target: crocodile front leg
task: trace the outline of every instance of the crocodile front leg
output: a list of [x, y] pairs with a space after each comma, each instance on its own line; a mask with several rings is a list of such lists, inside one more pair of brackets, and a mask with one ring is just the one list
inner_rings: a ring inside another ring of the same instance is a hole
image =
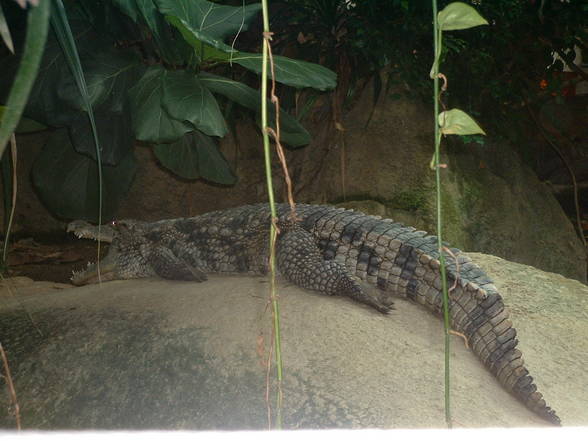
[[184, 261], [180, 259], [169, 249], [163, 246], [153, 245], [146, 259], [157, 276], [165, 279], [191, 281], [202, 282], [207, 280], [207, 275], [198, 269], [191, 266]]
[[279, 235], [276, 246], [277, 263], [279, 272], [289, 281], [303, 288], [319, 291], [328, 295], [335, 295], [346, 296], [372, 307], [383, 313], [388, 313], [392, 308], [392, 304], [385, 304], [365, 292], [357, 280], [349, 274], [344, 265], [338, 262], [324, 260], [312, 234], [301, 228], [295, 227]]

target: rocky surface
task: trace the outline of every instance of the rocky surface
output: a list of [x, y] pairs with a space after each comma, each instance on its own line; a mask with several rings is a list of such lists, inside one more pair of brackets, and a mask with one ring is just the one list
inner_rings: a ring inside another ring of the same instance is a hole
[[[443, 198], [445, 240], [458, 248], [496, 255], [509, 260], [527, 264], [586, 282], [586, 250], [550, 189], [523, 163], [507, 140], [498, 141], [497, 134], [489, 133], [483, 146], [473, 143], [465, 145], [448, 136], [442, 143], [443, 161], [447, 166], [443, 171]], [[429, 167], [433, 149], [433, 139], [430, 109], [420, 103], [406, 99], [392, 100], [381, 99], [372, 113], [373, 103], [371, 90], [367, 89], [362, 97], [345, 116], [342, 139], [326, 158], [321, 185], [324, 200], [340, 202], [342, 206], [358, 209], [388, 217], [432, 233], [436, 230], [434, 175]], [[366, 127], [369, 114], [371, 119]]]
[[[19, 400], [24, 428], [140, 428], [246, 429], [266, 427], [265, 379], [270, 317], [265, 279], [239, 276], [213, 276], [209, 282], [200, 284], [155, 280], [119, 281], [65, 290], [44, 284], [40, 294], [37, 282], [7, 280], [13, 290], [2, 289], [0, 303], [0, 335], [8, 353]], [[443, 342], [441, 321], [411, 302], [398, 300], [393, 314], [385, 316], [343, 298], [331, 298], [280, 284], [284, 370], [284, 420], [287, 428], [379, 427], [386, 428], [443, 427]], [[566, 426], [587, 424], [588, 378], [584, 365], [588, 351], [588, 288], [578, 282], [490, 256], [471, 255], [489, 273], [511, 307], [526, 363], [549, 404], [555, 408]], [[543, 422], [507, 393], [457, 337], [453, 337], [451, 353], [453, 415], [455, 427], [522, 426], [544, 426]], [[0, 427], [12, 427], [13, 421], [7, 413], [7, 395], [0, 409]]]

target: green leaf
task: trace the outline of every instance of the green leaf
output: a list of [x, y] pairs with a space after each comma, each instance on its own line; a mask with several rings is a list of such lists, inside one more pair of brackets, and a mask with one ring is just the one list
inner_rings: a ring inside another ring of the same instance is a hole
[[44, 1], [37, 6], [30, 9], [28, 13], [26, 37], [21, 61], [6, 102], [7, 110], [0, 126], [0, 159], [3, 155], [6, 144], [19, 122], [39, 69], [40, 62], [42, 58], [48, 31], [50, 11], [50, 2]]
[[[276, 81], [298, 88], [311, 87], [320, 90], [334, 89], [336, 86], [337, 76], [333, 71], [317, 64], [296, 60], [281, 56], [273, 56], [274, 61]], [[257, 73], [260, 74], [262, 70], [262, 55], [253, 53], [239, 52], [231, 57], [231, 61]], [[271, 79], [271, 71], [268, 72]]]
[[169, 71], [163, 78], [163, 99], [162, 104], [171, 117], [181, 121], [186, 120], [190, 122], [199, 130], [208, 135], [223, 137], [227, 132], [226, 123], [216, 100], [208, 88], [205, 87], [199, 80], [196, 75], [183, 71]]
[[175, 32], [166, 22], [162, 14], [160, 13], [154, 0], [113, 0], [115, 5], [137, 23], [143, 23], [148, 26], [152, 33], [155, 44], [161, 57], [170, 64], [177, 65], [187, 63], [193, 51]]
[[13, 55], [14, 53], [14, 45], [12, 39], [4, 13], [2, 8], [0, 4], [0, 35], [6, 46]]
[[[245, 84], [215, 75], [206, 73], [199, 73], [199, 79], [204, 85], [214, 93], [220, 94], [242, 106], [259, 113], [261, 109], [260, 91], [254, 89], [245, 85]], [[309, 144], [311, 139], [309, 134], [303, 126], [293, 117], [282, 110], [280, 110], [281, 141], [288, 144], [293, 147], [297, 147]], [[274, 105], [268, 101], [268, 111], [270, 124], [274, 126], [275, 116]]]
[[[118, 112], [95, 113], [95, 119], [98, 136], [100, 140], [101, 150], [101, 163], [107, 165], [116, 165], [131, 152], [134, 144], [134, 138], [132, 128], [130, 113], [128, 111]], [[75, 150], [79, 153], [86, 155], [95, 160], [96, 160], [96, 153], [93, 135], [87, 113], [79, 113], [71, 122], [69, 126], [69, 132], [71, 141]]]
[[166, 20], [175, 27], [177, 28], [187, 43], [191, 45], [195, 50], [199, 50], [202, 46], [205, 43], [223, 52], [235, 52], [232, 47], [224, 43], [222, 40], [214, 38], [205, 33], [194, 28], [188, 23], [174, 16], [166, 16]]
[[[232, 47], [223, 42], [226, 38], [248, 28], [249, 24], [262, 7], [260, 3], [237, 7], [221, 5], [203, 0], [156, 0], [160, 10], [168, 22], [178, 29], [185, 40], [198, 52], [202, 52], [204, 43], [220, 51], [227, 53], [234, 52]], [[207, 59], [206, 55], [201, 54], [201, 59]]]
[[97, 174], [98, 188], [97, 194], [98, 198], [96, 206], [98, 223], [102, 223], [103, 191], [103, 177], [101, 160], [100, 155], [102, 149], [99, 141], [93, 109], [90, 100], [84, 73], [81, 64], [80, 57], [73, 34], [62, 0], [52, 0], [53, 5], [52, 14], [50, 19], [52, 27], [62, 49], [64, 57], [72, 74], [81, 97], [82, 97], [83, 107], [87, 112], [92, 132], [95, 149], [95, 153], [97, 160]]
[[140, 80], [129, 92], [135, 138], [142, 141], [157, 143], [173, 142], [179, 139], [186, 133], [194, 129], [188, 122], [176, 119], [169, 115], [163, 106], [164, 94], [164, 79], [166, 75], [166, 70], [158, 65], [148, 68]]
[[[115, 112], [121, 112], [127, 98], [127, 92], [136, 82], [140, 65], [138, 58], [133, 51], [111, 50], [94, 53], [92, 57], [84, 57], [82, 64], [85, 74], [90, 103], [94, 109], [102, 106], [102, 110], [111, 110]], [[72, 109], [86, 112], [84, 101], [71, 74], [61, 81], [57, 95], [59, 99], [65, 103]]]
[[[57, 127], [67, 125], [77, 112], [70, 108], [69, 104], [61, 99], [58, 94], [62, 87], [74, 81], [72, 74], [57, 40], [50, 33], [40, 69], [25, 110], [26, 115], [42, 123]], [[82, 59], [90, 59], [94, 54], [105, 52], [112, 42], [107, 38], [98, 36], [87, 22], [69, 19], [75, 39], [75, 44]], [[78, 91], [77, 97], [81, 97]]]
[[438, 13], [438, 23], [441, 30], [445, 31], [466, 29], [481, 25], [488, 25], [488, 22], [471, 6], [461, 2], [454, 2], [445, 7], [443, 10]]
[[140, 32], [139, 28], [131, 24], [124, 13], [121, 8], [116, 6], [113, 1], [95, 0], [78, 0], [76, 1], [67, 1], [66, 4], [67, 15], [69, 20], [76, 19], [85, 21], [90, 23], [94, 29], [99, 30], [102, 35], [106, 34], [111, 38], [121, 41], [134, 41]]
[[112, 0], [113, 4], [119, 8], [123, 12], [127, 15], [137, 24], [140, 14], [137, 4], [136, 0]]
[[[160, 11], [166, 16], [166, 20], [178, 29], [186, 41], [195, 49], [202, 59], [213, 59], [219, 61], [234, 62], [257, 73], [261, 73], [262, 65], [262, 58], [261, 54], [238, 52], [224, 42], [225, 38], [247, 28], [249, 23], [260, 10], [261, 4], [253, 4], [243, 7], [223, 6], [203, 0], [155, 0], [159, 6]], [[321, 90], [333, 89], [336, 85], [336, 74], [327, 68], [311, 63], [294, 60], [280, 56], [274, 56], [276, 81], [299, 88], [312, 87]], [[207, 45], [217, 50], [215, 51], [205, 47]], [[231, 56], [225, 54], [230, 52]]]
[[240, 82], [216, 75], [202, 72], [198, 76], [201, 82], [210, 90], [215, 93], [218, 93], [241, 105], [250, 109], [256, 110], [260, 110], [260, 91], [254, 89]]
[[[65, 129], [61, 129], [53, 133], [35, 160], [32, 170], [32, 178], [33, 184], [40, 198], [55, 216], [67, 219], [82, 219], [94, 222], [98, 221], [99, 200], [97, 163], [88, 157], [75, 152]], [[103, 218], [114, 218], [119, 201], [127, 192], [132, 182], [137, 166], [133, 154], [129, 153], [126, 157], [122, 159], [117, 167], [103, 166]]]
[[195, 179], [201, 177], [210, 181], [226, 185], [232, 185], [236, 183], [237, 179], [231, 170], [229, 165], [219, 149], [215, 141], [210, 137], [198, 131], [194, 131], [187, 134], [179, 140], [171, 144], [159, 144], [153, 147], [155, 154], [162, 164], [164, 166], [185, 179]]
[[485, 135], [485, 133], [477, 123], [466, 113], [458, 109], [450, 109], [452, 110], [441, 112], [438, 117], [438, 121], [441, 133], [447, 135], [451, 134], [460, 135], [468, 135], [481, 134]]
[[169, 17], [174, 17], [187, 28], [201, 35], [207, 35], [218, 41], [222, 41], [229, 36], [243, 30], [247, 30], [251, 21], [258, 13], [261, 9], [261, 3], [256, 3], [245, 6], [229, 6], [221, 5], [204, 0], [155, 0], [161, 13], [163, 13], [169, 21]]
[[141, 11], [143, 17], [147, 22], [154, 35], [159, 51], [160, 56], [169, 63], [175, 65], [185, 64], [190, 62], [193, 54], [193, 50], [177, 33], [166, 21], [158, 9], [154, 0], [135, 0]]
[[[22, 116], [15, 130], [15, 133], [29, 133], [41, 131], [47, 129], [46, 126], [34, 120]], [[6, 110], [6, 106], [0, 106], [0, 124], [4, 114]]]
[[221, 62], [231, 62], [232, 53], [237, 53], [227, 46], [230, 50], [226, 50], [224, 51], [205, 43], [204, 43], [194, 48], [197, 55], [202, 61]]

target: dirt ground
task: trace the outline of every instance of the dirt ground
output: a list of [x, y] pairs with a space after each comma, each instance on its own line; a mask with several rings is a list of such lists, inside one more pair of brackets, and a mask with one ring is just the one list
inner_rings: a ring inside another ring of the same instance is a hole
[[[5, 276], [12, 277], [23, 276], [38, 281], [48, 281], [60, 283], [68, 283], [73, 271], [83, 269], [88, 262], [96, 262], [98, 249], [97, 242], [91, 240], [77, 239], [70, 235], [56, 235], [38, 236], [34, 238], [28, 237], [17, 238], [11, 247], [8, 257], [8, 269]], [[103, 256], [108, 249], [108, 244], [103, 243], [100, 247], [100, 255]]]

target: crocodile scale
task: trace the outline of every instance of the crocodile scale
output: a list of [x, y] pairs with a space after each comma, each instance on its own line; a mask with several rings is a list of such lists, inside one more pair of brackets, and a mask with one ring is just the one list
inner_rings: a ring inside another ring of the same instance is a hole
[[[436, 237], [392, 221], [346, 209], [319, 205], [296, 205], [296, 221], [291, 221], [289, 205], [277, 204], [279, 233], [276, 245], [278, 269], [285, 278], [301, 287], [320, 291], [326, 294], [347, 296], [387, 313], [390, 308], [392, 295], [412, 299], [438, 315], [442, 309], [442, 299], [439, 257]], [[267, 203], [212, 212], [191, 218], [171, 219], [151, 223], [123, 220], [101, 236], [102, 240], [112, 241], [107, 257], [101, 263], [103, 280], [157, 276], [170, 279], [204, 281], [207, 273], [230, 272], [265, 274], [268, 269], [268, 237], [271, 214]], [[486, 274], [457, 248], [446, 255], [448, 282], [455, 285], [450, 296], [450, 318], [452, 329], [464, 335], [473, 351], [504, 387], [534, 412], [552, 424], [560, 425], [560, 419], [545, 402], [525, 367], [509, 312], [496, 288]], [[96, 267], [92, 264], [84, 271], [74, 274], [72, 282], [79, 285], [97, 281]], [[71, 223], [69, 229], [81, 237], [96, 237], [95, 233], [80, 224]], [[357, 279], [379, 288], [378, 298], [366, 293]]]

